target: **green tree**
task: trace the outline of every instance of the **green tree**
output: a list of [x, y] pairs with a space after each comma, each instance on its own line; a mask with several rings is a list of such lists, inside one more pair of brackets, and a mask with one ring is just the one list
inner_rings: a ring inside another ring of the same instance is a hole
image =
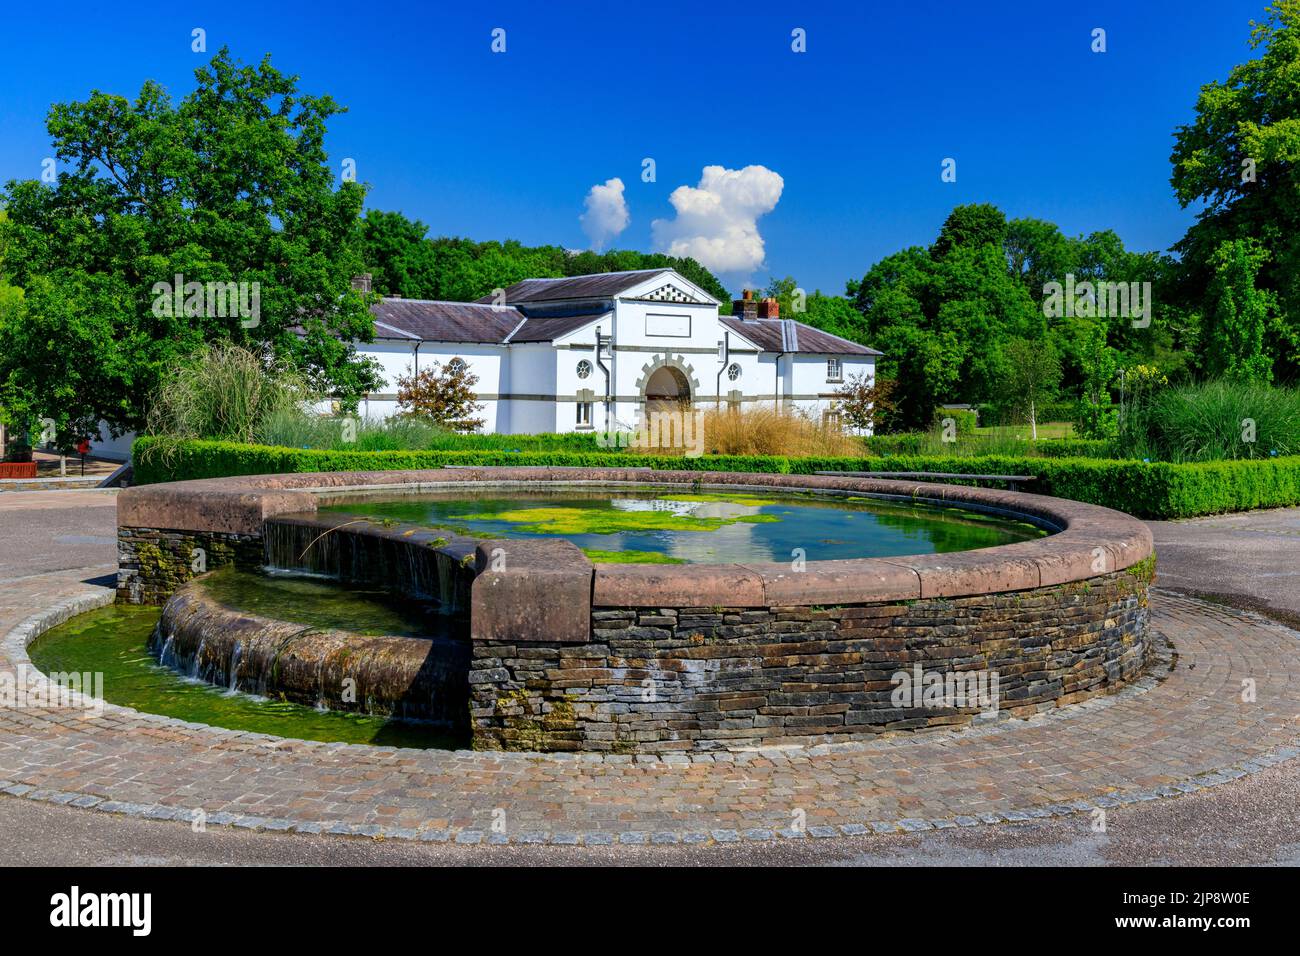
[[1203, 329], [1206, 352], [1206, 368], [1209, 373], [1249, 382], [1268, 383], [1272, 378], [1272, 362], [1265, 351], [1264, 342], [1270, 309], [1270, 294], [1256, 287], [1256, 278], [1269, 253], [1253, 240], [1227, 240], [1220, 245], [1211, 258], [1213, 273], [1207, 292], [1207, 309]]
[[847, 336], [882, 350], [881, 374], [896, 379], [897, 420], [904, 428], [928, 428], [936, 406], [947, 401], [986, 401], [996, 396], [1001, 373], [1003, 345], [1012, 337], [1042, 335], [1045, 321], [1020, 276], [1013, 274], [1007, 259], [1008, 224], [1000, 211], [990, 205], [955, 207], [929, 249], [914, 247], [884, 258], [850, 289], [863, 319], [860, 332]]
[[438, 298], [440, 266], [435, 247], [424, 239], [429, 228], [421, 221], [408, 219], [400, 213], [369, 210], [361, 224], [362, 254], [366, 270], [372, 274], [372, 290], [379, 295], [399, 295], [406, 298], [433, 299]]
[[1119, 366], [1117, 351], [1108, 344], [1105, 327], [1099, 323], [1093, 323], [1084, 327], [1085, 338], [1081, 350], [1084, 377], [1077, 424], [1081, 437], [1095, 439], [1112, 439], [1117, 433], [1117, 413], [1112, 404], [1110, 388], [1116, 377]]
[[[53, 105], [46, 120], [60, 171], [53, 186], [30, 180], [8, 182], [3, 197], [9, 219], [2, 225], [6, 281], [26, 290], [23, 306], [0, 317], [0, 403], [11, 423], [53, 418], [63, 445], [107, 422], [114, 433], [142, 428], [148, 399], [165, 371], [206, 342], [229, 341], [268, 352], [306, 373], [313, 385], [350, 403], [377, 383], [373, 367], [358, 358], [351, 343], [374, 335], [365, 297], [351, 290], [351, 277], [362, 268], [357, 231], [364, 190], [358, 182], [337, 182], [323, 145], [327, 121], [343, 109], [331, 98], [300, 93], [297, 77], [279, 73], [266, 57], [258, 66], [241, 66], [224, 48], [196, 73], [196, 88], [176, 104], [156, 81], [146, 81], [135, 100], [94, 90], [87, 100]], [[238, 312], [209, 283], [243, 283], [247, 308]], [[179, 313], [164, 290], [178, 277], [200, 285], [200, 295], [185, 289]]]
[[672, 268], [719, 300], [729, 312], [729, 295], [716, 277], [694, 260], [623, 250], [572, 252], [556, 245], [528, 247], [515, 240], [477, 242], [471, 239], [450, 237], [426, 238], [428, 227], [397, 212], [369, 210], [361, 224], [362, 257], [376, 293], [413, 298], [470, 302], [526, 278], [552, 278], [657, 268]]
[[1038, 415], [1045, 404], [1056, 396], [1061, 376], [1061, 366], [1054, 347], [1045, 339], [1031, 340], [1016, 337], [1007, 343], [1005, 349], [1004, 386], [1013, 406], [1021, 411], [1031, 427], [1033, 440], [1037, 440]]
[[[1204, 204], [1196, 222], [1174, 248], [1182, 255], [1184, 280], [1188, 298], [1214, 297], [1203, 309], [1210, 316], [1222, 298], [1214, 280], [1223, 260], [1218, 255], [1225, 241], [1256, 240], [1267, 253], [1257, 276], [1258, 288], [1275, 296], [1277, 307], [1264, 338], [1278, 378], [1291, 379], [1300, 371], [1300, 0], [1279, 0], [1267, 9], [1264, 21], [1253, 23], [1250, 45], [1259, 55], [1231, 69], [1226, 79], [1202, 86], [1193, 123], [1177, 128], [1171, 181], [1181, 205]], [[1212, 368], [1217, 362], [1207, 341], [1203, 354]]]

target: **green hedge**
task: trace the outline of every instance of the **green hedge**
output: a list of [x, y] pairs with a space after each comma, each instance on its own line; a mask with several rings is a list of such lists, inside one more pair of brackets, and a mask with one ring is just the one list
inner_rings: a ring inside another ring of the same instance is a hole
[[1300, 504], [1300, 457], [1187, 464], [1084, 458], [1034, 458], [1013, 456], [947, 457], [904, 455], [857, 457], [703, 456], [695, 458], [618, 453], [398, 452], [321, 451], [200, 441], [183, 443], [168, 458], [149, 451], [155, 440], [142, 437], [134, 447], [135, 481], [141, 483], [252, 474], [351, 470], [372, 471], [437, 468], [446, 465], [539, 465], [605, 467], [648, 467], [662, 469], [810, 474], [820, 470], [945, 472], [963, 474], [1033, 475], [1036, 480], [1026, 487], [1033, 492], [1098, 504], [1147, 518], [1164, 519]]
[[801, 459], [791, 463], [793, 472], [806, 473], [822, 470], [918, 471], [975, 474], [1033, 475], [1036, 480], [1022, 487], [1031, 492], [1097, 504], [1151, 519], [1168, 519], [1300, 504], [1300, 457], [1187, 464], [1087, 458], [1032, 458], [1008, 456], [948, 457], [892, 455], [864, 459], [822, 458]]
[[193, 441], [177, 443], [163, 452], [157, 439], [146, 437], [137, 439], [133, 447], [134, 483], [140, 484], [241, 475], [340, 471], [383, 471], [436, 468], [451, 465], [480, 465], [485, 466], [538, 465], [602, 467], [649, 467], [661, 469], [789, 472], [789, 460], [775, 456], [703, 456], [695, 458], [644, 455], [637, 453], [546, 451], [338, 451], [253, 445], [218, 441]]

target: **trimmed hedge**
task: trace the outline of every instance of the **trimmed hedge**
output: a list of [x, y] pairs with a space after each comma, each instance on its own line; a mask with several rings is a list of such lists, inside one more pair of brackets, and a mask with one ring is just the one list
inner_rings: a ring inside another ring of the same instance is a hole
[[383, 471], [429, 469], [452, 465], [506, 466], [515, 465], [546, 465], [562, 467], [648, 467], [660, 469], [771, 472], [789, 472], [789, 460], [776, 456], [702, 456], [693, 458], [608, 452], [530, 451], [338, 451], [254, 445], [220, 441], [190, 441], [176, 443], [161, 455], [157, 438], [138, 438], [133, 446], [134, 482], [140, 484], [242, 475], [343, 471]]
[[183, 443], [167, 458], [149, 452], [154, 439], [140, 438], [134, 446], [135, 479], [138, 484], [237, 475], [326, 471], [377, 471], [436, 468], [447, 465], [533, 465], [604, 467], [647, 467], [659, 469], [809, 474], [821, 470], [945, 472], [963, 474], [1033, 475], [1036, 480], [1024, 487], [1033, 492], [1111, 507], [1143, 518], [1166, 519], [1300, 504], [1300, 457], [1187, 464], [1087, 458], [1037, 458], [1010, 456], [950, 457], [899, 455], [856, 457], [705, 456], [693, 458], [622, 453], [394, 452], [321, 451], [203, 441]]

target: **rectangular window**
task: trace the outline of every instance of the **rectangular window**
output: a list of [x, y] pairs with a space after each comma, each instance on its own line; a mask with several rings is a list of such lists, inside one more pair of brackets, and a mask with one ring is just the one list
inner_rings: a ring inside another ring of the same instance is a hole
[[832, 357], [827, 359], [827, 380], [834, 382], [842, 381], [842, 364], [839, 358]]
[[593, 403], [588, 401], [579, 401], [576, 406], [576, 426], [579, 428], [588, 428], [592, 427]]
[[825, 427], [837, 429], [841, 427], [841, 416], [839, 410], [833, 408], [823, 412], [822, 422]]

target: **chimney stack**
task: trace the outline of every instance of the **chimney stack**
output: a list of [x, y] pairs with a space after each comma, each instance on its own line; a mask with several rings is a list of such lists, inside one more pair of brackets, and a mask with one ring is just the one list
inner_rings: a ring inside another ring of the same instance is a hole
[[351, 285], [352, 289], [367, 294], [372, 291], [372, 273], [365, 273], [351, 277]]
[[779, 319], [779, 302], [774, 298], [765, 298], [758, 306], [757, 312], [758, 318], [771, 319]]
[[733, 301], [733, 315], [743, 321], [756, 321], [758, 305], [753, 298], [753, 291], [745, 288], [742, 299]]

